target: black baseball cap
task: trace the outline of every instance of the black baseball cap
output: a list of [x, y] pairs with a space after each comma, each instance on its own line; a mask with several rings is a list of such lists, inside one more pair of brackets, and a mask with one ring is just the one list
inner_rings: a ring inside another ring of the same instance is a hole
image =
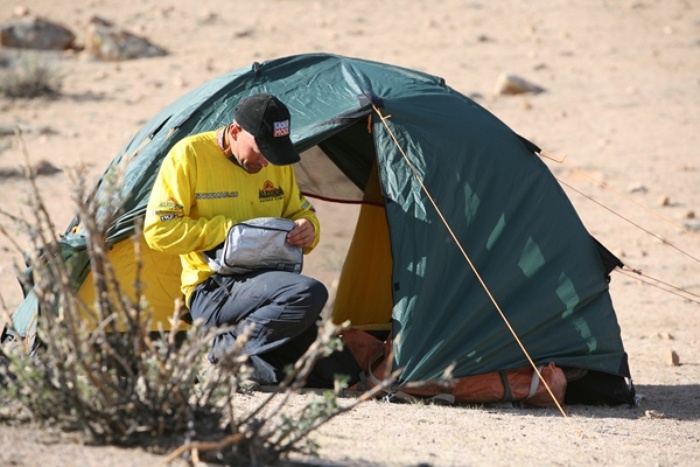
[[288, 108], [274, 96], [269, 94], [256, 94], [245, 98], [240, 101], [234, 112], [234, 120], [246, 131], [253, 135], [261, 153], [272, 165], [288, 165], [299, 161], [300, 157], [296, 151], [290, 138], [290, 114]]

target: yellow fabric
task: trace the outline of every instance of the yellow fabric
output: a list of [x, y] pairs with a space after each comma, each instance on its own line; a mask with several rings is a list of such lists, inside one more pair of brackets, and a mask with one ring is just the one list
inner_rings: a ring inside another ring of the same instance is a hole
[[391, 290], [392, 260], [390, 251], [389, 234], [384, 207], [362, 204], [355, 232], [340, 277], [332, 314], [333, 321], [339, 324], [349, 319], [353, 327], [368, 330], [386, 330], [391, 328], [390, 323], [393, 305]]
[[[159, 324], [164, 329], [169, 330], [171, 317], [175, 308], [175, 300], [182, 297], [180, 290], [180, 276], [181, 268], [179, 258], [174, 255], [168, 255], [149, 249], [142, 237], [140, 244], [140, 254], [142, 266], [140, 273], [141, 291], [153, 313], [143, 319], [152, 318], [152, 331], [159, 330]], [[131, 238], [118, 243], [107, 253], [107, 257], [114, 270], [122, 293], [128, 296], [131, 300], [135, 299], [134, 285], [136, 280], [137, 266], [135, 260], [134, 244]], [[90, 309], [91, 315], [84, 315], [85, 319], [92, 321], [93, 327], [100, 323], [94, 306], [96, 298], [92, 272], [90, 273], [79, 289], [78, 296]], [[117, 326], [120, 331], [124, 329], [122, 324], [118, 321]]]
[[306, 217], [313, 225], [316, 232], [315, 242], [303, 251], [308, 254], [320, 240], [320, 226], [312, 206], [300, 192], [291, 166], [277, 166], [269, 165], [256, 174], [250, 174], [227, 158], [216, 141], [216, 130], [191, 136], [178, 142], [164, 159], [150, 196], [144, 227], [144, 235], [149, 246], [156, 250], [180, 256], [182, 264], [181, 290], [188, 298], [196, 285], [204, 281], [213, 273], [202, 256], [202, 252], [215, 248], [224, 241], [227, 232], [233, 224], [257, 217], [282, 217], [294, 220]]

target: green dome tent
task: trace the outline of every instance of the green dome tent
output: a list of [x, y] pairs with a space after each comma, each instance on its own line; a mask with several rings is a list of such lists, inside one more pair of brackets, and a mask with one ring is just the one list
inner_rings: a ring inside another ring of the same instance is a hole
[[[134, 271], [131, 241], [134, 220], [144, 215], [150, 189], [164, 155], [182, 137], [228, 124], [237, 101], [247, 95], [260, 92], [273, 93], [289, 106], [292, 117], [292, 138], [303, 159], [294, 167], [303, 194], [331, 201], [362, 203], [363, 207], [340, 282], [335, 312], [336, 320], [350, 319], [357, 328], [390, 330], [395, 339], [393, 367], [402, 368], [401, 381], [430, 381], [438, 379], [451, 364], [453, 375], [460, 377], [522, 368], [531, 365], [493, 303], [497, 303], [534, 362], [589, 371], [578, 390], [585, 402], [589, 390], [603, 401], [632, 402], [633, 394], [627, 360], [608, 288], [609, 272], [621, 263], [589, 235], [565, 194], [537, 154], [539, 148], [520, 137], [484, 108], [447, 86], [442, 78], [387, 64], [327, 54], [307, 54], [273, 60], [221, 76], [186, 94], [153, 117], [120, 152], [103, 176], [122, 168], [125, 172], [120, 213], [109, 232], [113, 264], [124, 271]], [[179, 260], [147, 251], [144, 266], [146, 293], [157, 321], [166, 326], [179, 292]], [[84, 297], [89, 304], [89, 262], [78, 218], [68, 228], [61, 245], [77, 287], [87, 290]], [[30, 291], [13, 317], [14, 332], [26, 336], [35, 322], [36, 302]], [[100, 183], [93, 196], [108, 197]]]

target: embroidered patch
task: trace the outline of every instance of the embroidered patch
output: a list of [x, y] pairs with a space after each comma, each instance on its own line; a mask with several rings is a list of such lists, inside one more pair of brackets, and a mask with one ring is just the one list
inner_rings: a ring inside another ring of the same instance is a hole
[[175, 218], [178, 216], [175, 214], [170, 214], [162, 216], [160, 218], [161, 221], [167, 221]]
[[282, 121], [273, 122], [273, 137], [281, 137], [289, 135], [289, 120], [284, 120]]
[[281, 199], [284, 195], [284, 190], [280, 187], [275, 187], [271, 181], [267, 180], [263, 185], [262, 189], [259, 190], [259, 199], [261, 202], [273, 200], [277, 200]]

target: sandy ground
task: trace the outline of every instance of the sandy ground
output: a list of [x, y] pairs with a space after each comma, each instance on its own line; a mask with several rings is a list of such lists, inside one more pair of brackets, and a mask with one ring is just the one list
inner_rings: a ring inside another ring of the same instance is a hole
[[[166, 57], [111, 63], [90, 60], [80, 53], [56, 55], [65, 83], [60, 99], [23, 101], [0, 99], [0, 125], [28, 125], [25, 141], [32, 161], [46, 160], [66, 170], [84, 163], [91, 181], [97, 179], [113, 156], [151, 116], [193, 87], [252, 62], [305, 52], [330, 52], [406, 66], [444, 77], [450, 86], [475, 99], [519, 133], [567, 161], [548, 164], [562, 182], [590, 232], [626, 262], [651, 277], [696, 294], [693, 301], [643, 283], [633, 277], [614, 272], [611, 289], [637, 390], [645, 396], [638, 408], [566, 407], [568, 418], [555, 411], [517, 409], [507, 406], [464, 408], [369, 403], [332, 422], [313, 437], [321, 444], [321, 459], [328, 465], [700, 465], [700, 277], [698, 232], [681, 228], [700, 212], [700, 2], [694, 0], [572, 0], [564, 3], [539, 0], [490, 2], [462, 0], [352, 1], [261, 0], [254, 2], [107, 0], [34, 0], [20, 5], [74, 30], [82, 42], [88, 17], [97, 14], [170, 50]], [[142, 465], [162, 462], [163, 458], [132, 450], [84, 447], [47, 434], [0, 426], [0, 463], [4, 465]], [[306, 261], [306, 272], [332, 284], [342, 263], [356, 209], [316, 203], [325, 229], [322, 244]], [[73, 214], [68, 177], [64, 172], [39, 179], [58, 232], [63, 230]], [[22, 299], [12, 266], [22, 258], [4, 238], [0, 240], [0, 293], [11, 311]], [[493, 94], [499, 74], [513, 72], [547, 89], [546, 93], [506, 97]], [[28, 185], [20, 178], [4, 176], [1, 181], [3, 209], [21, 215]], [[0, 169], [15, 169], [21, 164], [21, 152], [8, 136], [0, 137]], [[19, 2], [0, 2], [0, 20], [8, 19]], [[680, 366], [667, 365], [666, 357], [672, 349], [680, 356]]]

